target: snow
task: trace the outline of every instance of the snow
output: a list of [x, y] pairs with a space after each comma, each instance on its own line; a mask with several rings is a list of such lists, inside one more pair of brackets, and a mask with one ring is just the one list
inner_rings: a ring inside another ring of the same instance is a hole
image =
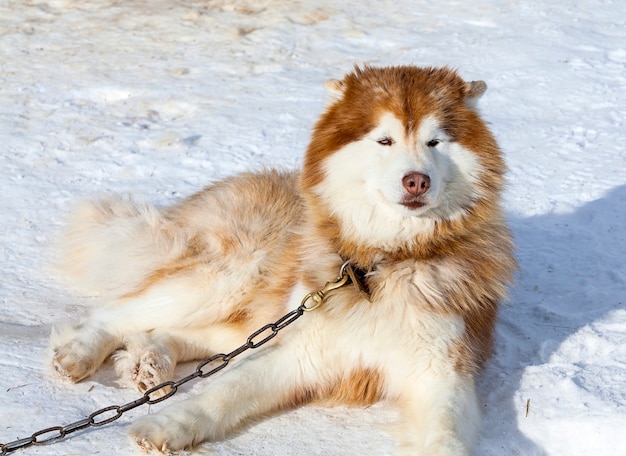
[[[516, 239], [520, 267], [516, 284], [502, 310], [494, 355], [479, 383], [485, 422], [476, 455], [623, 455], [626, 451], [626, 156], [625, 104], [626, 100], [626, 13], [623, 2], [605, 0], [500, 2], [496, 0], [421, 2], [406, 0], [359, 1], [193, 0], [80, 1], [76, 0], [4, 0], [0, 5], [0, 272], [0, 443], [24, 437], [41, 428], [74, 422], [105, 406], [130, 402], [138, 393], [117, 386], [109, 365], [92, 379], [73, 386], [60, 382], [48, 369], [47, 337], [54, 321], [77, 316], [90, 304], [64, 290], [45, 267], [53, 257], [49, 245], [75, 199], [114, 192], [132, 193], [160, 204], [172, 203], [220, 177], [267, 165], [290, 167], [300, 164], [311, 127], [324, 105], [323, 82], [349, 72], [354, 63], [452, 65], [467, 79], [484, 79], [490, 88], [479, 104], [505, 152], [510, 170], [504, 204]], [[226, 441], [202, 446], [199, 453], [227, 455], [376, 455], [393, 454], [393, 442], [379, 425], [392, 422], [395, 413], [383, 404], [364, 409], [306, 407], [260, 421]], [[146, 407], [134, 410], [109, 426], [78, 433], [63, 442], [22, 451], [37, 455], [136, 454], [125, 433], [129, 421], [147, 412]], [[194, 366], [181, 367], [181, 376]], [[190, 395], [189, 388], [175, 397]]]

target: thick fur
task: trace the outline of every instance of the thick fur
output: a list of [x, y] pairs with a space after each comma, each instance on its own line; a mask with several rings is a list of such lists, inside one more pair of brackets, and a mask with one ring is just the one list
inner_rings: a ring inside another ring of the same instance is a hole
[[79, 206], [61, 242], [63, 271], [72, 285], [103, 298], [81, 323], [57, 326], [52, 334], [53, 364], [58, 374], [75, 382], [90, 376], [111, 353], [121, 376], [143, 391], [172, 377], [176, 363], [230, 351], [243, 343], [251, 332], [297, 307], [305, 294], [334, 279], [345, 260], [364, 271], [371, 297], [368, 301], [349, 285], [331, 293], [321, 307], [305, 315], [262, 348], [236, 362], [207, 384], [204, 392], [189, 400], [172, 403], [161, 412], [141, 418], [131, 427], [131, 435], [145, 450], [174, 451], [227, 435], [248, 419], [315, 400], [329, 403], [366, 404], [383, 399], [396, 404], [401, 412], [397, 430], [399, 454], [456, 456], [469, 454], [478, 432], [480, 417], [474, 377], [490, 354], [497, 310], [515, 266], [512, 242], [499, 205], [505, 167], [495, 140], [474, 108], [486, 87], [483, 82], [465, 82], [451, 69], [406, 67], [358, 68], [340, 81], [328, 82], [329, 104], [314, 129], [301, 172], [264, 171], [232, 177], [210, 187], [172, 207], [159, 209], [117, 197]]

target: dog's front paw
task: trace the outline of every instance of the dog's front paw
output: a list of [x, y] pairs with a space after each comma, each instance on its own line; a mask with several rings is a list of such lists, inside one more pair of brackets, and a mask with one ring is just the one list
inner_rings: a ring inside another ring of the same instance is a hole
[[147, 452], [158, 451], [164, 453], [181, 449], [190, 443], [186, 439], [182, 439], [173, 432], [173, 427], [169, 424], [159, 415], [151, 415], [140, 419], [132, 425], [129, 432], [131, 437], [140, 448]]
[[196, 427], [202, 424], [192, 419], [184, 410], [180, 410], [179, 407], [174, 406], [159, 413], [141, 418], [130, 427], [130, 436], [140, 448], [146, 452], [150, 452], [157, 451], [166, 454], [170, 452], [186, 449], [192, 447], [196, 442], [197, 434]]

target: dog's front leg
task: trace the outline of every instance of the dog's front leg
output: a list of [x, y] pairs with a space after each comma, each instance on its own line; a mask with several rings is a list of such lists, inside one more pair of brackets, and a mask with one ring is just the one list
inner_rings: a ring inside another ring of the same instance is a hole
[[401, 422], [396, 430], [400, 446], [399, 453], [403, 455], [440, 456], [468, 456], [477, 438], [481, 419], [473, 376], [449, 372], [444, 375], [422, 375], [412, 388], [407, 388], [399, 398]]
[[304, 378], [292, 344], [272, 346], [239, 361], [235, 365], [227, 367], [219, 377], [205, 380], [210, 383], [207, 389], [197, 396], [169, 406], [158, 413], [141, 418], [131, 426], [130, 433], [135, 442], [146, 451], [157, 450], [163, 452], [175, 451], [194, 446], [202, 441], [221, 439], [247, 419], [274, 410], [284, 407], [296, 400], [311, 379]]

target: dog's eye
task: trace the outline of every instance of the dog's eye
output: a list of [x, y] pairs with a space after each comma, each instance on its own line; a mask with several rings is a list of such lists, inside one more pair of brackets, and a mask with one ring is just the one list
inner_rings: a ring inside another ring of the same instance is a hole
[[440, 142], [441, 141], [437, 139], [433, 139], [427, 142], [427, 146], [433, 148], [431, 147], [436, 147]]
[[376, 142], [381, 145], [386, 146], [390, 146], [394, 144], [394, 140], [390, 137], [386, 136], [379, 139]]

